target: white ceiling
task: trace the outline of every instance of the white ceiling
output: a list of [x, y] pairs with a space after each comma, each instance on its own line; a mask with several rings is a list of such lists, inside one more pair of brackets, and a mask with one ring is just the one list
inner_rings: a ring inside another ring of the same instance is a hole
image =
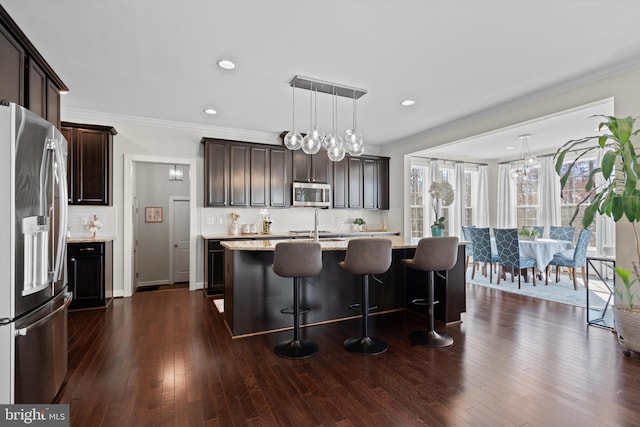
[[[358, 126], [369, 145], [385, 144], [539, 91], [575, 81], [599, 77], [640, 63], [640, 33], [636, 24], [640, 11], [640, 1], [538, 0], [461, 1], [271, 0], [103, 0], [1, 0], [3, 6], [71, 90], [62, 100], [63, 118], [66, 111], [86, 111], [211, 126], [212, 134], [218, 129], [234, 129], [274, 135], [291, 127], [291, 89], [287, 83], [297, 74], [365, 89], [369, 92], [358, 101]], [[297, 129], [303, 131], [308, 127], [308, 91], [297, 90]], [[330, 97], [318, 95], [318, 121], [321, 128], [331, 128]], [[351, 125], [351, 101], [340, 98], [338, 128], [345, 129]], [[238, 64], [234, 71], [225, 71], [216, 66], [217, 59], [230, 58]], [[201, 110], [210, 106], [218, 110], [217, 116], [206, 116]], [[401, 107], [400, 102], [408, 97], [417, 101], [413, 107]], [[531, 131], [533, 144], [538, 131]]]

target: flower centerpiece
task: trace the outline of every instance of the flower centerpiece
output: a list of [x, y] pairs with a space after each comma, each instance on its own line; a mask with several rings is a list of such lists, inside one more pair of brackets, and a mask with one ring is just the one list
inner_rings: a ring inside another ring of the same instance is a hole
[[98, 219], [97, 215], [93, 214], [93, 219], [88, 222], [86, 228], [87, 226], [87, 230], [93, 233], [93, 238], [97, 237], [96, 236], [97, 231], [102, 227], [102, 222]]
[[519, 238], [523, 240], [536, 240], [539, 236], [539, 232], [535, 228], [523, 227], [519, 232]]
[[363, 231], [365, 223], [365, 220], [362, 218], [355, 218], [353, 222], [355, 231]]
[[436, 220], [434, 222], [431, 227], [432, 236], [442, 236], [444, 232], [444, 227], [445, 218], [439, 214], [441, 207], [447, 207], [453, 203], [455, 194], [453, 189], [450, 183], [433, 181], [428, 191], [432, 199], [432, 206], [434, 210]]
[[[640, 165], [632, 140], [640, 131], [634, 128], [635, 119], [631, 117], [621, 118], [610, 116], [600, 116], [604, 118], [598, 129], [608, 131], [603, 134], [569, 141], [557, 150], [554, 156], [556, 173], [560, 176], [561, 189], [564, 189], [575, 163], [588, 153], [599, 149], [603, 151], [601, 165], [590, 172], [585, 189], [588, 193], [577, 205], [571, 223], [576, 217], [585, 203], [589, 205], [584, 210], [582, 224], [585, 229], [594, 223], [596, 213], [610, 217], [615, 223], [626, 218], [630, 224], [635, 240], [635, 260], [631, 261], [632, 270], [618, 266], [613, 268], [622, 282], [622, 288], [618, 281], [614, 287], [616, 298], [613, 308], [615, 327], [619, 341], [626, 355], [630, 355], [630, 350], [640, 353], [640, 307], [633, 303], [637, 296], [634, 288], [640, 277], [640, 239], [638, 227], [640, 220], [640, 191], [637, 186], [640, 175]], [[576, 156], [570, 167], [563, 170], [564, 157], [570, 153]], [[596, 183], [596, 176], [601, 177], [601, 183]]]
[[240, 231], [240, 225], [238, 221], [240, 215], [236, 213], [232, 213], [230, 214], [232, 221], [230, 227], [230, 234], [233, 235], [238, 235]]

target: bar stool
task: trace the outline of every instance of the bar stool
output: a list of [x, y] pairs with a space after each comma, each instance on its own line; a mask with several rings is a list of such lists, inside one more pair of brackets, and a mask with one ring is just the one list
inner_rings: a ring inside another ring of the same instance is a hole
[[362, 314], [362, 332], [361, 336], [346, 339], [343, 344], [346, 349], [351, 352], [366, 355], [373, 355], [385, 352], [389, 345], [382, 340], [368, 335], [368, 312], [378, 307], [369, 307], [369, 275], [385, 273], [390, 268], [392, 257], [392, 242], [388, 239], [366, 238], [368, 239], [355, 239], [349, 240], [344, 261], [338, 263], [338, 265], [351, 273], [363, 276], [361, 280], [362, 294], [360, 304], [353, 304], [348, 308], [355, 308], [360, 310]]
[[310, 357], [318, 353], [319, 349], [317, 344], [313, 342], [300, 340], [299, 336], [300, 324], [300, 314], [309, 310], [300, 308], [300, 285], [304, 277], [314, 276], [320, 273], [322, 269], [322, 255], [321, 246], [318, 242], [298, 241], [277, 243], [275, 247], [272, 269], [278, 276], [293, 278], [293, 307], [282, 309], [281, 313], [294, 315], [293, 339], [279, 343], [274, 348], [275, 355], [285, 358], [295, 359]]
[[427, 299], [416, 299], [411, 302], [417, 305], [426, 305], [428, 308], [428, 326], [427, 330], [417, 331], [412, 332], [409, 337], [414, 343], [421, 344], [431, 347], [445, 347], [453, 344], [453, 339], [447, 335], [439, 334], [435, 331], [434, 311], [434, 306], [436, 302], [434, 296], [434, 289], [435, 271], [449, 270], [454, 267], [457, 261], [458, 247], [458, 237], [433, 237], [431, 238], [422, 238], [418, 243], [413, 259], [403, 259], [401, 262], [405, 265], [415, 270], [426, 271], [429, 273], [427, 288]]

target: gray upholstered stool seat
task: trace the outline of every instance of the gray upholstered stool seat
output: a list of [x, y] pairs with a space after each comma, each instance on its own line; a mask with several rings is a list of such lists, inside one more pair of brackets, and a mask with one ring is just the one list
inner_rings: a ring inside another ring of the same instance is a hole
[[361, 284], [362, 290], [361, 303], [351, 305], [360, 309], [362, 314], [362, 332], [360, 337], [347, 338], [344, 342], [344, 347], [351, 352], [368, 355], [379, 354], [387, 350], [388, 346], [384, 341], [368, 335], [368, 312], [375, 308], [369, 307], [369, 275], [385, 273], [390, 268], [392, 257], [392, 245], [389, 239], [366, 238], [368, 239], [355, 239], [349, 240], [344, 261], [338, 263], [341, 267], [350, 272], [362, 276]]
[[316, 242], [298, 241], [276, 243], [274, 254], [273, 270], [278, 276], [294, 278], [293, 289], [293, 307], [280, 312], [293, 314], [294, 319], [293, 336], [292, 340], [280, 343], [275, 346], [274, 351], [278, 356], [286, 358], [305, 358], [317, 354], [319, 350], [316, 343], [309, 341], [304, 341], [299, 338], [301, 309], [300, 304], [300, 284], [304, 278], [318, 275], [322, 269], [322, 253], [320, 244]]
[[427, 285], [427, 299], [417, 299], [411, 302], [417, 304], [426, 305], [428, 309], [428, 330], [411, 332], [410, 338], [413, 342], [432, 347], [444, 347], [453, 344], [453, 338], [443, 334], [439, 334], [435, 331], [434, 312], [434, 287], [435, 271], [451, 270], [457, 262], [458, 246], [458, 237], [433, 237], [431, 238], [424, 238], [419, 241], [413, 259], [403, 259], [402, 263], [411, 268], [417, 270], [429, 272], [429, 277]]

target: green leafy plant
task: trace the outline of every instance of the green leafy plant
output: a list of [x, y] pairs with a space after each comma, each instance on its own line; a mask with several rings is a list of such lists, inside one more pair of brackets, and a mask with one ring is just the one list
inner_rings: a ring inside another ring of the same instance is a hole
[[355, 218], [353, 222], [353, 224], [360, 225], [364, 225], [366, 223], [364, 219], [362, 218]]
[[440, 216], [440, 208], [448, 206], [453, 203], [455, 196], [454, 191], [450, 183], [433, 181], [428, 191], [432, 199], [432, 207], [433, 207], [436, 219], [432, 225], [444, 228], [445, 217]]
[[539, 231], [533, 228], [529, 228], [525, 227], [519, 231], [519, 235], [524, 236], [534, 237], [538, 237], [539, 235]]
[[442, 228], [444, 228], [445, 217], [440, 217], [436, 219], [432, 225], [432, 226]]
[[[626, 217], [631, 224], [636, 242], [636, 260], [632, 262], [633, 272], [617, 266], [615, 270], [626, 288], [626, 292], [616, 289], [616, 294], [629, 310], [636, 310], [633, 301], [635, 296], [631, 289], [640, 276], [640, 241], [637, 225], [640, 220], [640, 190], [636, 189], [640, 175], [640, 165], [631, 139], [638, 134], [640, 130], [634, 130], [635, 119], [631, 117], [621, 118], [610, 116], [599, 116], [605, 119], [598, 127], [599, 131], [606, 130], [604, 134], [569, 141], [557, 150], [554, 156], [556, 173], [560, 176], [561, 189], [567, 184], [572, 169], [576, 162], [589, 153], [598, 150], [604, 150], [601, 165], [590, 172], [585, 189], [588, 193], [577, 205], [571, 223], [577, 216], [582, 205], [588, 202], [589, 206], [585, 207], [582, 222], [583, 227], [587, 228], [594, 222], [596, 213], [610, 217], [616, 222]], [[566, 171], [562, 171], [565, 157], [571, 153], [578, 153]], [[602, 177], [602, 182], [596, 183], [597, 176]], [[635, 278], [631, 277], [635, 272]]]

